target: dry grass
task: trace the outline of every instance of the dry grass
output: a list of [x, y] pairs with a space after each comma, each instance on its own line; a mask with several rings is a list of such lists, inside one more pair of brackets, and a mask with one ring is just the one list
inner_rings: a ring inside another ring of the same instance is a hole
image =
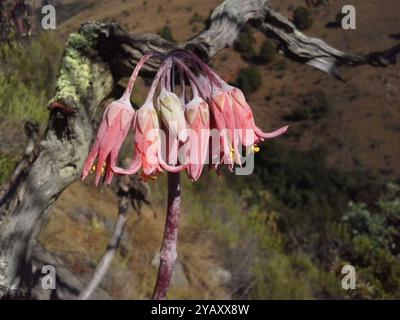
[[[65, 190], [56, 203], [48, 223], [39, 236], [39, 240], [47, 249], [63, 258], [66, 263], [72, 271], [79, 274], [91, 272], [104, 251], [111, 233], [106, 230], [103, 221], [107, 219], [115, 220], [117, 213], [117, 199], [110, 189], [99, 189], [77, 182]], [[164, 224], [164, 210], [159, 208], [159, 218], [155, 218], [150, 210], [145, 209], [142, 217], [138, 218], [135, 212], [131, 211], [126, 231], [127, 236], [123, 243], [124, 248], [118, 252], [110, 270], [109, 279], [105, 286], [113, 298], [120, 299], [145, 299], [151, 296], [157, 271], [152, 262], [160, 247]], [[173, 285], [169, 294], [169, 298], [184, 299], [211, 299], [228, 297], [225, 289], [217, 286], [211, 279], [209, 271], [219, 263], [214, 256], [215, 249], [211, 239], [191, 230], [184, 218], [181, 227], [178, 247], [179, 259], [189, 283], [188, 286]], [[88, 224], [77, 221], [76, 216], [70, 214], [83, 207], [94, 210], [96, 214]]]

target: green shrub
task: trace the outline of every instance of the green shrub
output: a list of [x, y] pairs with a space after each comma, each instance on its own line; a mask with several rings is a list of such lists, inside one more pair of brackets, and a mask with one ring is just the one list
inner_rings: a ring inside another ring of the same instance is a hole
[[299, 6], [294, 10], [293, 15], [293, 22], [299, 30], [305, 30], [311, 27], [313, 23], [313, 19], [311, 11], [307, 7], [301, 6]]
[[13, 43], [12, 47], [9, 47], [5, 44], [1, 45], [0, 49], [5, 57], [6, 62], [0, 65], [1, 70], [4, 75], [9, 75], [16, 76], [25, 85], [35, 91], [44, 91], [48, 98], [53, 92], [63, 49], [63, 45], [55, 34], [48, 32], [38, 33], [37, 38], [31, 39], [29, 43], [22, 45], [18, 43]]
[[15, 160], [11, 158], [12, 157], [0, 153], [0, 185], [4, 183], [6, 180], [11, 174], [15, 166]]
[[56, 36], [48, 32], [43, 32], [29, 42], [22, 45], [18, 43], [13, 43], [11, 47], [4, 43], [0, 47], [0, 51], [6, 62], [0, 63], [0, 113], [7, 119], [14, 121], [25, 121], [29, 119], [42, 123], [47, 121], [48, 112], [46, 108], [47, 102], [50, 97], [53, 93], [55, 88], [55, 81], [57, 74], [61, 57], [62, 47]]
[[269, 300], [294, 299], [294, 300], [303, 299], [313, 299], [323, 296], [331, 298], [341, 298], [343, 290], [340, 288], [340, 284], [334, 274], [324, 271], [304, 253], [300, 251], [291, 253], [283, 252], [275, 252], [260, 260], [257, 260], [252, 270], [255, 276], [253, 288], [249, 292], [250, 298], [254, 299]]
[[345, 14], [340, 11], [336, 14], [335, 18], [334, 25], [339, 28], [340, 27], [341, 27], [342, 22], [343, 18], [347, 15]]
[[10, 121], [23, 122], [29, 119], [44, 124], [48, 118], [48, 112], [46, 105], [48, 100], [44, 91], [36, 92], [23, 84], [18, 76], [12, 76], [6, 77], [0, 74], [0, 114]]
[[264, 41], [261, 47], [259, 55], [261, 59], [264, 63], [269, 63], [275, 60], [277, 55], [277, 50], [276, 46], [272, 41], [267, 39], [267, 40]]
[[299, 121], [310, 120], [312, 116], [311, 110], [306, 105], [305, 107], [299, 106], [301, 107], [296, 107], [288, 114], [284, 116], [284, 120], [285, 119], [289, 121]]
[[173, 42], [175, 43], [176, 41], [173, 36], [171, 28], [167, 25], [166, 25], [158, 32], [159, 36], [168, 41]]
[[367, 297], [384, 298], [397, 298], [400, 294], [400, 262], [398, 258], [400, 251], [398, 243], [399, 236], [398, 227], [400, 223], [400, 186], [396, 184], [390, 183], [386, 186], [386, 190], [380, 198], [373, 206], [369, 206], [365, 203], [350, 203], [349, 209], [343, 217], [341, 223], [348, 229], [350, 236], [342, 244], [340, 249], [344, 257], [352, 264], [357, 267], [359, 278], [368, 280], [370, 289]]
[[236, 84], [244, 93], [245, 94], [250, 94], [256, 91], [262, 84], [262, 77], [261, 73], [257, 67], [253, 66], [249, 66], [244, 68], [240, 70], [238, 76], [236, 80]]
[[331, 107], [329, 100], [323, 91], [316, 91], [309, 94], [296, 97], [298, 105], [294, 107], [292, 111], [288, 114], [283, 117], [289, 121], [301, 121], [308, 120], [317, 121], [324, 118], [330, 113]]
[[190, 25], [196, 23], [204, 23], [204, 18], [199, 14], [197, 13], [199, 12], [194, 12], [189, 21], [189, 23]]
[[[343, 291], [339, 289], [340, 283], [333, 274], [324, 271], [319, 265], [312, 261], [311, 256], [303, 252], [297, 247], [287, 250], [286, 246], [288, 231], [282, 232], [279, 226], [280, 213], [264, 208], [265, 203], [270, 204], [277, 200], [267, 191], [257, 188], [257, 184], [241, 184], [237, 176], [233, 176], [229, 173], [229, 180], [225, 177], [221, 179], [212, 174], [205, 173], [197, 183], [190, 183], [187, 179], [183, 179], [185, 194], [183, 198], [183, 210], [189, 218], [189, 223], [195, 231], [205, 233], [214, 239], [224, 256], [224, 264], [232, 273], [233, 279], [228, 287], [234, 292], [234, 298], [273, 299], [314, 299], [320, 297], [338, 298]], [[257, 194], [259, 201], [252, 201], [247, 197]], [[159, 192], [157, 186], [154, 191]]]
[[234, 44], [234, 49], [241, 53], [244, 57], [249, 58], [253, 57], [256, 54], [254, 46], [255, 40], [252, 28], [250, 26], [246, 25], [240, 33]]

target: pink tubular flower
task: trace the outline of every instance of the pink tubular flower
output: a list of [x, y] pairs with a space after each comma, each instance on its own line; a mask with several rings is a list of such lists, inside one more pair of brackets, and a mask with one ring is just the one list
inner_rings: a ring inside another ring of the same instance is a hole
[[237, 88], [230, 86], [228, 93], [229, 93], [232, 99], [233, 109], [233, 114], [235, 119], [236, 127], [240, 136], [240, 140], [242, 144], [246, 147], [250, 147], [256, 144], [261, 142], [265, 139], [270, 139], [278, 136], [286, 132], [289, 126], [285, 126], [272, 132], [265, 133], [259, 128], [255, 124], [253, 113], [250, 107], [246, 101], [244, 96], [241, 90]]
[[86, 178], [86, 177], [92, 169], [96, 158], [98, 158], [97, 163], [95, 166], [96, 178], [95, 183], [97, 187], [105, 165], [106, 178], [105, 176], [107, 185], [112, 181], [113, 173], [110, 167], [115, 166], [121, 146], [129, 130], [134, 115], [134, 111], [129, 100], [124, 98], [122, 98], [113, 102], [107, 107], [98, 131], [95, 143], [90, 151], [83, 168], [82, 180]]
[[220, 132], [221, 136], [220, 142], [221, 144], [220, 151], [222, 162], [222, 164], [227, 164], [230, 169], [232, 170], [235, 161], [238, 165], [240, 162], [240, 154], [238, 151], [238, 139], [231, 96], [225, 91], [221, 89], [218, 89], [213, 92], [211, 100], [211, 109], [213, 116], [216, 129]]
[[133, 174], [139, 171], [140, 168], [143, 167], [143, 173], [147, 176], [157, 175], [163, 171], [158, 161], [159, 139], [157, 131], [159, 127], [158, 119], [155, 108], [149, 103], [145, 103], [137, 112], [133, 124], [134, 130], [135, 152], [132, 164], [128, 169], [123, 169], [113, 165], [112, 169], [115, 173], [122, 174]]
[[189, 164], [187, 168], [187, 174], [192, 181], [198, 180], [202, 172], [206, 160], [210, 131], [210, 116], [208, 104], [200, 97], [196, 96], [190, 102], [186, 104], [185, 111], [185, 115], [188, 127], [191, 129], [194, 134], [189, 136]]
[[[185, 52], [184, 55], [189, 56], [196, 62], [205, 75], [199, 75], [200, 83], [203, 87], [209, 87], [211, 92], [210, 107], [213, 115], [212, 128], [214, 127], [221, 132], [221, 145], [220, 150], [223, 164], [227, 164], [231, 170], [233, 166], [233, 162], [240, 165], [240, 154], [239, 141], [244, 146], [252, 150], [257, 149], [256, 144], [266, 139], [270, 139], [278, 136], [287, 131], [288, 126], [283, 127], [275, 131], [269, 133], [265, 133], [255, 125], [254, 117], [250, 107], [247, 103], [241, 90], [227, 84], [207, 65], [195, 55], [190, 52]], [[212, 155], [215, 156], [215, 150], [211, 150]], [[218, 170], [219, 164], [213, 167]]]

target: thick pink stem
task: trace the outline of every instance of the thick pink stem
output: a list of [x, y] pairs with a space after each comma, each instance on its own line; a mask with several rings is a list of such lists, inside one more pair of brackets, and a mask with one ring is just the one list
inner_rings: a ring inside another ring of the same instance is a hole
[[123, 97], [129, 99], [131, 95], [133, 87], [136, 81], [138, 75], [141, 69], [146, 62], [151, 58], [155, 56], [162, 58], [162, 55], [156, 52], [150, 51], [143, 55], [139, 62], [137, 64], [131, 76], [127, 86], [124, 93]]
[[199, 84], [197, 79], [189, 68], [190, 67], [187, 67], [183, 61], [178, 58], [174, 57], [174, 61], [178, 64], [187, 75], [192, 82], [193, 83], [194, 83], [200, 92], [201, 96], [206, 100], [207, 98], [206, 93], [201, 85]]
[[160, 256], [160, 262], [157, 279], [153, 295], [153, 300], [164, 300], [166, 296], [169, 287], [176, 258], [177, 258], [177, 246], [178, 230], [181, 199], [180, 173], [168, 173], [168, 202], [167, 215], [163, 241]]
[[168, 58], [164, 60], [164, 61], [157, 72], [156, 76], [154, 78], [151, 86], [147, 96], [144, 104], [153, 104], [153, 98], [159, 82], [162, 76], [163, 77], [164, 75], [166, 70], [168, 70], [168, 69], [172, 63], [172, 59]]

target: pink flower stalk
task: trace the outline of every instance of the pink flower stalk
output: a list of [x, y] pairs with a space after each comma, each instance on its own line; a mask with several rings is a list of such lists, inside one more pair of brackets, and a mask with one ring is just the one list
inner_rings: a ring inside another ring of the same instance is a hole
[[[256, 152], [258, 148], [256, 144], [264, 140], [279, 136], [287, 130], [287, 126], [269, 133], [264, 132], [256, 126], [253, 113], [240, 89], [228, 85], [206, 64], [193, 53], [181, 49], [170, 52], [166, 55], [153, 52], [145, 54], [135, 67], [123, 96], [109, 105], [105, 112], [97, 134], [96, 140], [90, 151], [83, 168], [82, 179], [86, 177], [92, 169], [96, 174], [95, 184], [98, 185], [101, 175], [105, 172], [105, 182], [109, 185], [114, 174], [133, 174], [142, 170], [142, 175], [145, 179], [156, 177], [164, 171], [168, 171], [168, 203], [167, 218], [160, 258], [160, 266], [153, 295], [153, 299], [165, 299], [170, 282], [174, 263], [177, 255], [176, 248], [181, 198], [180, 171], [185, 170], [192, 181], [199, 179], [207, 160], [211, 160], [213, 168], [219, 173], [223, 165], [227, 165], [231, 171], [235, 165], [241, 165], [242, 145], [248, 151]], [[130, 96], [139, 71], [150, 57], [158, 57], [162, 62], [154, 79], [144, 104], [135, 112], [130, 103]], [[134, 135], [134, 151], [132, 163], [125, 169], [117, 166], [118, 157], [122, 144], [131, 128]], [[175, 89], [175, 67], [177, 67], [181, 92], [179, 98]], [[155, 92], [159, 92], [156, 107], [154, 109]], [[183, 160], [180, 156], [179, 147], [183, 150]], [[188, 81], [191, 92], [186, 93]]]

